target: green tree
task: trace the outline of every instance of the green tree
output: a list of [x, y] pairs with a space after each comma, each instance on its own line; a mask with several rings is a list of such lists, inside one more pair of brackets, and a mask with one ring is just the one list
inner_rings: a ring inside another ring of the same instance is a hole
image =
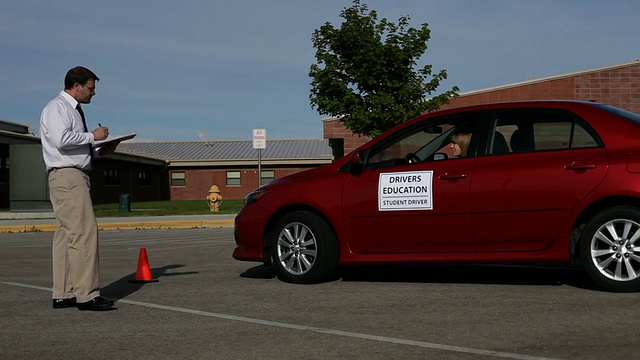
[[431, 64], [416, 70], [418, 60], [426, 51], [430, 33], [427, 23], [423, 23], [419, 29], [409, 27], [409, 16], [400, 17], [397, 24], [382, 18], [379, 22], [375, 10], [368, 12], [367, 5], [354, 0], [352, 6], [342, 10], [340, 16], [345, 20], [338, 29], [328, 22], [313, 32], [312, 39], [316, 54], [316, 64], [311, 65], [309, 75], [312, 79], [310, 96], [311, 106], [321, 114], [338, 117], [353, 133], [374, 137], [389, 129], [426, 111], [437, 110], [441, 105], [449, 103], [449, 99], [457, 96], [458, 86], [442, 94], [432, 96], [442, 80], [448, 78], [445, 69], [433, 74]]

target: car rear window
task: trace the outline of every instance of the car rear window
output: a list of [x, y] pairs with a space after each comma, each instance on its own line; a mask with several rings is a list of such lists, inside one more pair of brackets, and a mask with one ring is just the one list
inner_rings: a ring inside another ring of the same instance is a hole
[[600, 104], [596, 104], [598, 105], [593, 105], [605, 111], [609, 112], [626, 119], [634, 122], [640, 124], [640, 115], [629, 111], [612, 106], [608, 105]]

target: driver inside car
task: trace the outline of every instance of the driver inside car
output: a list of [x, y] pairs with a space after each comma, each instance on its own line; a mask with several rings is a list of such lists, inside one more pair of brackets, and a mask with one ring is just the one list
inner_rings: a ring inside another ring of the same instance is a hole
[[466, 132], [460, 131], [462, 132], [457, 132], [451, 135], [451, 139], [450, 148], [452, 152], [454, 158], [465, 157], [468, 152], [472, 134], [470, 132]]

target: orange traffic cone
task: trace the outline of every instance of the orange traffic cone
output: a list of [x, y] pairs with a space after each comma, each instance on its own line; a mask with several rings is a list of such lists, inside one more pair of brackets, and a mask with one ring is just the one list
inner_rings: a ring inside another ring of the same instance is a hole
[[159, 280], [153, 279], [152, 276], [150, 267], [147, 253], [146, 248], [141, 248], [139, 254], [138, 264], [137, 269], [134, 280], [129, 280], [130, 282], [135, 283], [140, 283], [155, 282]]

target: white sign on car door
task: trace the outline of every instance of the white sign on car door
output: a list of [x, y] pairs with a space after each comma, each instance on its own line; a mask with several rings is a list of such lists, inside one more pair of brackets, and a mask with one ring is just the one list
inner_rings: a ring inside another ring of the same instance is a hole
[[381, 173], [379, 177], [378, 194], [378, 211], [384, 211], [415, 210], [433, 210], [432, 195], [433, 171], [418, 171], [416, 172], [405, 172]]

